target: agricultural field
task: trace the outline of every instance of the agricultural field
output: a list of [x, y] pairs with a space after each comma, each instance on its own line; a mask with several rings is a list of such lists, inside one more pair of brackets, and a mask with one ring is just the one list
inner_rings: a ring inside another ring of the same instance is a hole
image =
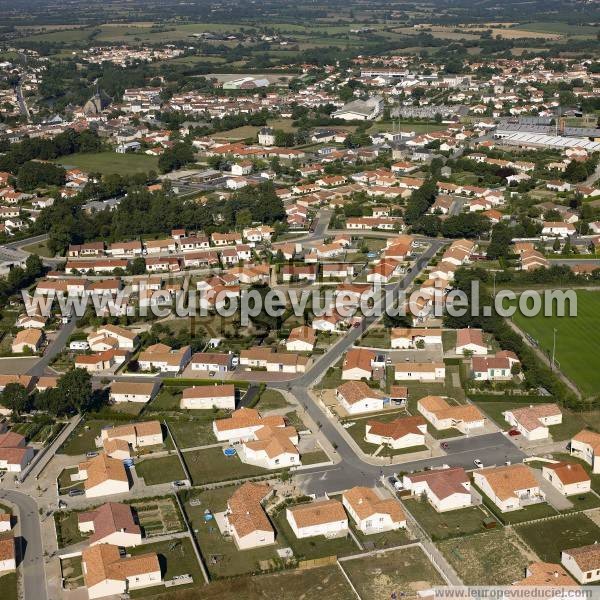
[[556, 329], [556, 359], [561, 371], [577, 385], [584, 395], [594, 395], [600, 386], [600, 369], [596, 368], [596, 363], [589, 358], [600, 354], [600, 341], [597, 336], [589, 334], [596, 328], [600, 311], [600, 292], [577, 290], [577, 317], [570, 317], [544, 316], [526, 317], [517, 311], [513, 317], [514, 323], [537, 342], [541, 350], [550, 355], [553, 347], [553, 330]]
[[360, 596], [372, 600], [386, 600], [392, 597], [392, 593], [396, 593], [397, 597], [417, 597], [418, 592], [444, 583], [443, 579], [420, 547], [415, 545], [396, 550], [384, 551], [368, 557], [344, 560], [340, 564]]
[[524, 574], [527, 564], [536, 559], [522, 544], [515, 534], [505, 529], [464, 537], [445, 540], [439, 543], [438, 547], [448, 561], [453, 567], [465, 585], [510, 585], [520, 574]]
[[158, 167], [158, 158], [143, 154], [132, 153], [120, 154], [116, 152], [101, 152], [99, 153], [87, 153], [73, 154], [62, 157], [56, 161], [66, 168], [78, 168], [89, 173], [113, 174], [126, 175], [134, 173], [146, 173], [152, 170], [156, 171]]

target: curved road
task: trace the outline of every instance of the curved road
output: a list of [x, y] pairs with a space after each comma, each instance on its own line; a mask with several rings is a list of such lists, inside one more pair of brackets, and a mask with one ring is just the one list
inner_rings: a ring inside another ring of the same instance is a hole
[[19, 512], [18, 526], [20, 527], [20, 536], [17, 540], [17, 555], [21, 560], [20, 564], [23, 593], [24, 600], [47, 600], [46, 581], [40, 520], [38, 510], [38, 505], [32, 497], [26, 494], [12, 490], [1, 490], [0, 495], [0, 500], [5, 499], [18, 506]]

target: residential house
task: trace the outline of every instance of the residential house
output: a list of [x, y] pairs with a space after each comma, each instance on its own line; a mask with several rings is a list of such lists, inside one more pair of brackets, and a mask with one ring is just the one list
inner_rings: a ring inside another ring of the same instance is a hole
[[403, 488], [409, 491], [416, 497], [424, 496], [438, 513], [455, 510], [471, 506], [473, 502], [470, 479], [462, 467], [435, 469], [423, 472], [407, 474], [402, 477]]
[[90, 547], [99, 544], [113, 544], [120, 547], [134, 547], [140, 545], [142, 541], [142, 532], [140, 526], [135, 522], [132, 507], [127, 504], [109, 502], [89, 511], [77, 513], [78, 531], [83, 534], [92, 534], [87, 540]]
[[104, 453], [100, 453], [99, 455], [87, 461], [78, 464], [78, 472], [70, 476], [72, 481], [84, 481], [84, 487], [86, 498], [94, 498], [109, 495], [129, 492], [129, 479], [122, 461], [110, 457]]
[[563, 550], [561, 553], [561, 564], [565, 567], [578, 583], [582, 584], [588, 584], [596, 582], [600, 580], [600, 544], [595, 543], [590, 545]]
[[474, 429], [483, 427], [485, 423], [485, 418], [478, 408], [471, 404], [455, 405], [450, 405], [443, 397], [430, 395], [420, 399], [417, 404], [418, 411], [433, 425], [436, 430], [444, 430], [452, 428], [456, 428], [463, 433], [467, 433]]
[[465, 355], [465, 352], [474, 355], [486, 355], [488, 351], [487, 346], [483, 337], [483, 333], [481, 329], [475, 329], [468, 328], [458, 330], [456, 334], [456, 353], [458, 354]]
[[44, 339], [44, 333], [38, 329], [25, 329], [17, 332], [12, 342], [11, 348], [11, 352], [16, 354], [19, 353], [23, 353], [27, 351], [34, 352], [38, 352], [40, 349]]
[[417, 381], [421, 382], [445, 380], [445, 367], [444, 363], [432, 362], [433, 363], [409, 362], [394, 364], [394, 373], [396, 381]]
[[378, 445], [385, 445], [394, 449], [400, 449], [423, 446], [425, 445], [425, 435], [427, 432], [427, 425], [425, 419], [419, 416], [410, 416], [406, 417], [400, 417], [388, 422], [384, 422], [376, 420], [369, 420], [366, 426], [365, 440], [370, 443]]
[[317, 338], [315, 330], [313, 328], [306, 326], [300, 326], [292, 329], [286, 341], [286, 350], [290, 351], [307, 352], [311, 352], [315, 346]]
[[15, 432], [9, 431], [0, 434], [0, 469], [10, 472], [22, 472], [34, 457], [34, 451], [32, 447], [28, 446], [24, 436]]
[[139, 366], [142, 371], [150, 371], [152, 370], [177, 374], [186, 366], [191, 357], [191, 350], [189, 345], [178, 349], [173, 349], [167, 345], [159, 343], [149, 347], [144, 351], [140, 353], [138, 360]]
[[361, 414], [381, 410], [389, 403], [389, 398], [379, 391], [368, 386], [365, 382], [352, 380], [344, 383], [336, 388], [336, 397], [342, 407], [351, 415]]
[[342, 537], [348, 535], [348, 519], [342, 503], [336, 500], [325, 499], [286, 508], [286, 517], [289, 524], [296, 537], [300, 539], [318, 536], [324, 536], [328, 538]]
[[545, 586], [552, 587], [558, 587], [577, 586], [576, 582], [560, 564], [539, 562], [535, 562], [528, 565], [525, 570], [525, 577], [522, 579], [513, 583], [512, 586], [525, 586], [537, 588]]
[[473, 357], [471, 362], [472, 364], [472, 375], [475, 380], [480, 381], [508, 381], [513, 378], [512, 367], [520, 362], [512, 351], [499, 351], [494, 356], [484, 357]]
[[161, 567], [156, 553], [149, 553], [131, 556], [122, 556], [118, 546], [110, 544], [100, 544], [83, 549], [81, 560], [84, 581], [90, 600], [110, 596], [121, 595], [145, 588], [162, 584]]
[[358, 529], [365, 535], [375, 534], [395, 530], [406, 527], [406, 518], [400, 504], [397, 500], [390, 498], [383, 499], [378, 495], [377, 490], [361, 486], [356, 486], [344, 492], [342, 496], [342, 504], [355, 523]]
[[442, 344], [442, 334], [441, 330], [423, 329], [392, 328], [390, 336], [392, 349], [405, 349], [414, 348], [423, 345], [427, 345]]
[[563, 495], [568, 496], [590, 492], [591, 488], [591, 479], [584, 467], [580, 463], [562, 461], [542, 465], [542, 476], [551, 483]]
[[346, 380], [351, 380], [370, 379], [372, 374], [373, 362], [376, 357], [375, 352], [362, 348], [351, 348], [346, 354], [343, 362], [341, 379]]
[[109, 398], [111, 402], [118, 403], [127, 402], [146, 403], [152, 400], [158, 391], [159, 385], [154, 382], [137, 382], [113, 381], [110, 387], [110, 394]]
[[584, 429], [575, 435], [571, 440], [569, 445], [570, 453], [573, 456], [583, 460], [592, 467], [592, 473], [596, 474], [600, 473], [600, 433]]
[[239, 551], [275, 544], [275, 532], [263, 507], [263, 502], [273, 494], [272, 488], [266, 484], [250, 482], [245, 482], [236, 490], [228, 500], [224, 519], [229, 533], [234, 540]]
[[529, 441], [547, 439], [549, 435], [549, 426], [556, 425], [562, 423], [562, 413], [558, 405], [554, 403], [544, 403], [542, 404], [533, 404], [527, 407], [513, 409], [503, 412], [503, 416], [508, 423], [517, 430]]
[[480, 469], [473, 472], [474, 484], [503, 512], [507, 512], [522, 509], [529, 505], [545, 502], [546, 498], [531, 468], [523, 464], [515, 464], [503, 466]]
[[235, 395], [235, 386], [232, 384], [222, 384], [224, 385], [196, 386], [184, 389], [182, 395], [180, 402], [180, 408], [185, 409], [212, 409], [214, 408], [228, 410], [234, 410], [236, 402]]
[[191, 358], [190, 365], [192, 371], [207, 371], [213, 373], [223, 373], [231, 371], [233, 368], [233, 353], [225, 353], [197, 352]]

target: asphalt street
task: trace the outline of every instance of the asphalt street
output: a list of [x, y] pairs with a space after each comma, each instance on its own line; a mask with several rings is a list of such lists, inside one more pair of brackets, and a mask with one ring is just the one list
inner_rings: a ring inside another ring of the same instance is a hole
[[[17, 554], [21, 559], [21, 577], [25, 600], [47, 600], [46, 580], [40, 522], [37, 503], [27, 494], [11, 490], [1, 490], [0, 495], [0, 501], [4, 498], [17, 505], [19, 510], [19, 517], [20, 535], [17, 539]], [[0, 589], [0, 597], [3, 595]]]

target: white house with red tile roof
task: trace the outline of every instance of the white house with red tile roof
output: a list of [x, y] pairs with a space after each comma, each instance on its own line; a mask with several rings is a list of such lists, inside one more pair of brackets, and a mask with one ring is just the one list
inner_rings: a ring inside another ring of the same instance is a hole
[[447, 469], [436, 469], [429, 471], [404, 475], [402, 479], [403, 487], [416, 497], [424, 496], [437, 512], [444, 512], [472, 506], [473, 501], [469, 476], [461, 466]]
[[381, 498], [376, 489], [360, 486], [356, 486], [344, 492], [342, 496], [342, 504], [361, 532], [366, 535], [375, 534], [395, 530], [406, 527], [406, 518], [399, 502], [392, 498]]

